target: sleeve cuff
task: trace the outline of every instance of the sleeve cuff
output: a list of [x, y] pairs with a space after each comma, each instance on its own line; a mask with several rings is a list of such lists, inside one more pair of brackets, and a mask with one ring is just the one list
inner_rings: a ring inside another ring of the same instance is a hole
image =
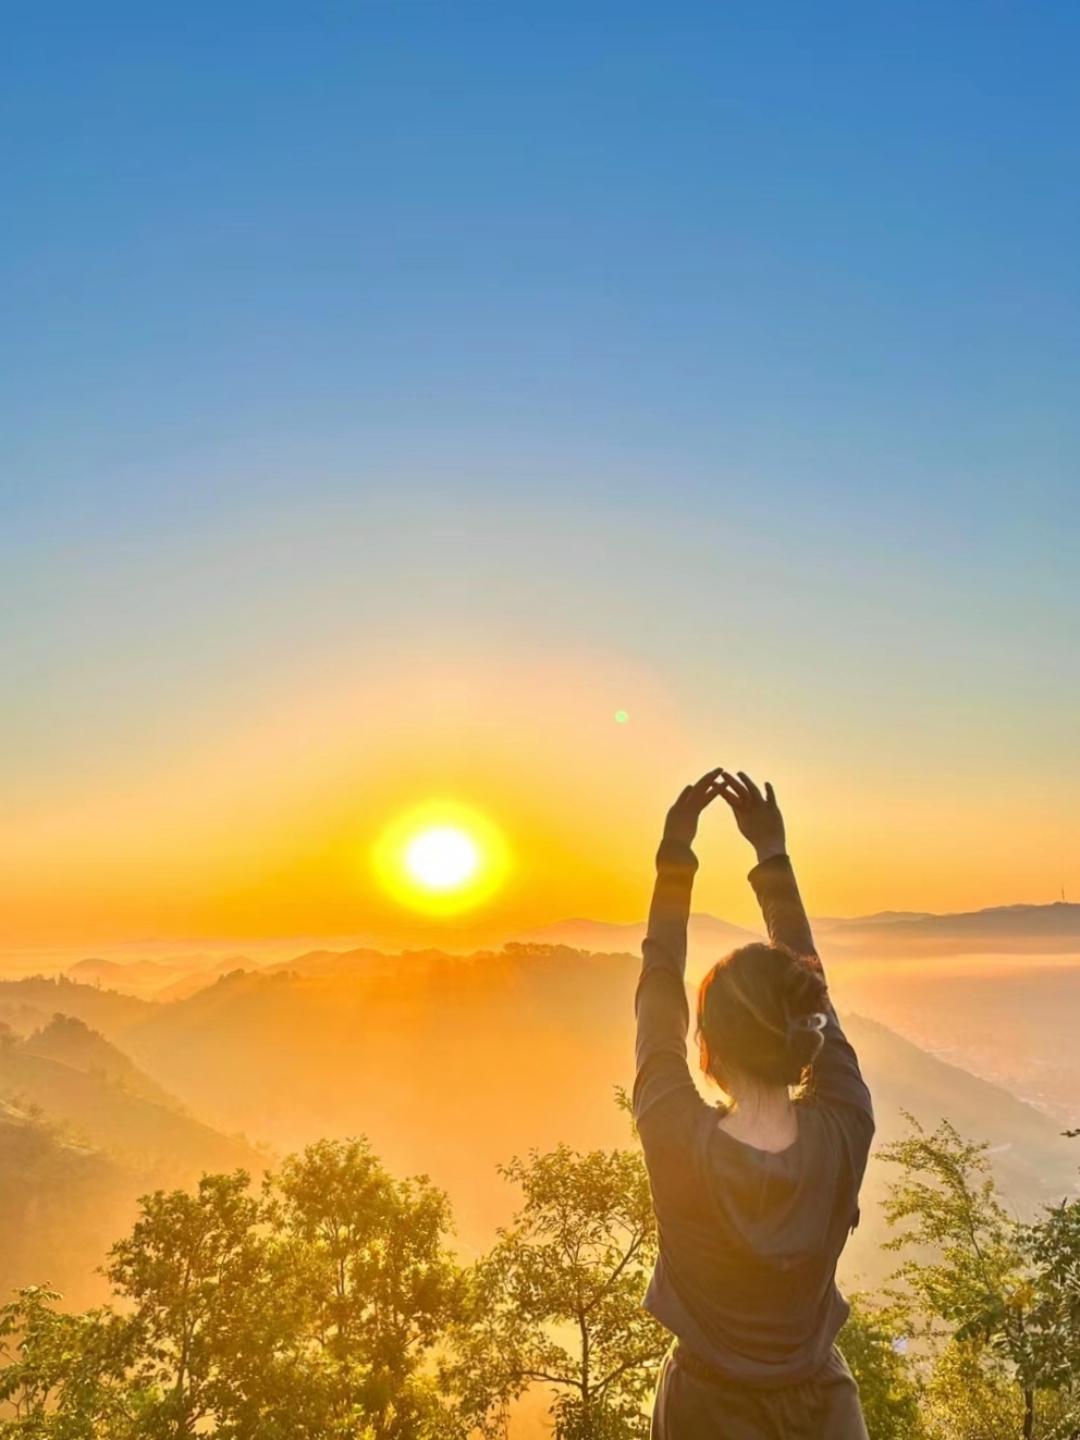
[[696, 872], [699, 862], [690, 845], [680, 840], [664, 837], [656, 854], [656, 867], [658, 871], [687, 871], [691, 874]]
[[756, 865], [748, 874], [747, 878], [756, 891], [762, 886], [767, 885], [772, 878], [792, 873], [792, 864], [789, 856], [785, 853], [772, 856]]

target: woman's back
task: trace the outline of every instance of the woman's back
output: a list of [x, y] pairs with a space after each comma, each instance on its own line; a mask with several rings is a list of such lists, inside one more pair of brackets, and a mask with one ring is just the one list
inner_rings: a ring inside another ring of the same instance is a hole
[[742, 1143], [720, 1128], [717, 1111], [701, 1102], [701, 1112], [687, 1122], [661, 1104], [639, 1121], [658, 1219], [661, 1257], [645, 1302], [652, 1313], [703, 1358], [730, 1376], [754, 1383], [802, 1380], [824, 1362], [848, 1311], [835, 1286], [835, 1266], [857, 1216], [860, 1141], [853, 1146], [833, 1113], [812, 1105], [797, 1106], [798, 1138], [786, 1149], [771, 1153]]

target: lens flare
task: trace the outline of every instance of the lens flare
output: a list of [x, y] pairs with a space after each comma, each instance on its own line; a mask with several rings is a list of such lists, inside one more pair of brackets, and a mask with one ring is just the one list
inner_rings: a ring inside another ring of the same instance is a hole
[[502, 887], [510, 867], [508, 847], [498, 827], [485, 817], [452, 801], [431, 801], [396, 819], [380, 837], [373, 854], [375, 869], [384, 888], [398, 903], [432, 915], [449, 916], [482, 905]]

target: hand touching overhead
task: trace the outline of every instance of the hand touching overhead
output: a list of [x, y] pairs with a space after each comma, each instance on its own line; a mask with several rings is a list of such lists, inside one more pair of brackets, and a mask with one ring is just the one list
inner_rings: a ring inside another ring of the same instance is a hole
[[765, 795], [745, 772], [730, 773], [721, 769], [713, 774], [721, 777], [714, 785], [714, 792], [722, 795], [734, 814], [739, 830], [754, 847], [759, 863], [774, 856], [786, 854], [784, 822], [771, 783], [765, 782]]
[[696, 837], [699, 815], [721, 792], [717, 777], [725, 773], [718, 767], [703, 776], [694, 784], [685, 787], [668, 813], [664, 829], [664, 838], [677, 840], [689, 845]]

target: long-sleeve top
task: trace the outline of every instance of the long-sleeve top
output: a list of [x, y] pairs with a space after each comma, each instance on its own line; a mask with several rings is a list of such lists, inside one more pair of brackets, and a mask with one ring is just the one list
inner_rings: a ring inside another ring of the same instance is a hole
[[[688, 845], [665, 838], [657, 855], [657, 876], [637, 996], [637, 1056], [634, 1109], [650, 1179], [659, 1230], [659, 1257], [645, 1300], [646, 1308], [692, 1352], [729, 1378], [751, 1385], [774, 1386], [799, 1382], [824, 1364], [849, 1310], [835, 1283], [836, 1262], [858, 1220], [858, 1196], [874, 1128], [870, 1095], [831, 1003], [827, 1006], [822, 1048], [814, 1064], [806, 1096], [796, 1104], [797, 1140], [782, 1152], [765, 1152], [734, 1137], [718, 1124], [723, 1114], [699, 1096], [686, 1061], [689, 1012], [685, 982], [687, 927], [696, 858]], [[821, 965], [791, 865], [787, 855], [766, 860], [749, 873], [771, 938]]]

